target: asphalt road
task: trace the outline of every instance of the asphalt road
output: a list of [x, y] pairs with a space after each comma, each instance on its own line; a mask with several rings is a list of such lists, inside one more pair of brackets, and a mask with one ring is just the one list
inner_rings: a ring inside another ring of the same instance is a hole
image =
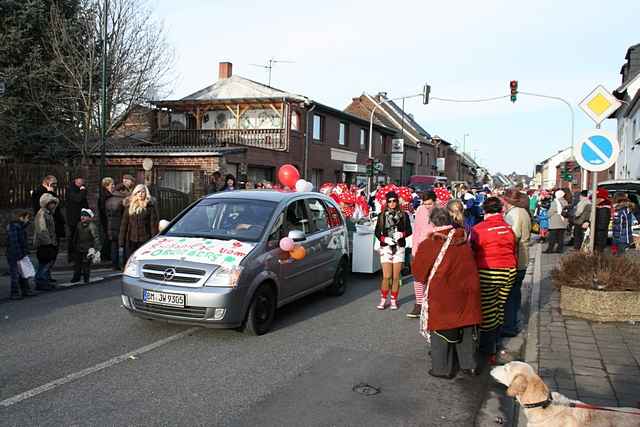
[[[486, 375], [473, 379], [439, 380], [428, 376], [427, 348], [417, 332], [417, 321], [404, 317], [413, 302], [411, 285], [402, 287], [400, 311], [376, 311], [377, 279], [367, 275], [352, 275], [347, 293], [338, 299], [315, 294], [279, 310], [273, 332], [260, 337], [249, 337], [235, 331], [192, 328], [132, 317], [120, 306], [119, 279], [50, 293], [22, 301], [0, 303], [0, 424], [14, 426], [53, 425], [127, 425], [320, 426], [472, 426], [490, 381]], [[360, 382], [377, 388], [379, 393], [371, 396], [352, 391]]]

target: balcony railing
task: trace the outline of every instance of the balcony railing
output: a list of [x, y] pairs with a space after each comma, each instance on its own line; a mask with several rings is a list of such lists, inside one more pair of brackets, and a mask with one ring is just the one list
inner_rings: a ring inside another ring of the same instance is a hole
[[157, 135], [156, 139], [161, 145], [178, 146], [207, 147], [244, 146], [248, 146], [277, 151], [285, 151], [289, 148], [282, 129], [183, 129], [179, 130], [173, 129], [162, 129], [157, 131]]

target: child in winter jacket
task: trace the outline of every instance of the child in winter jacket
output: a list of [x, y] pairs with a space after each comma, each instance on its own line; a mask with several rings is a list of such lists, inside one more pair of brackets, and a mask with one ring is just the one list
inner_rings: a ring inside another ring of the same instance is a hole
[[91, 265], [93, 261], [100, 259], [100, 253], [97, 249], [101, 247], [99, 233], [97, 227], [93, 221], [94, 215], [90, 209], [83, 208], [81, 211], [80, 222], [77, 226], [76, 232], [74, 235], [74, 274], [71, 283], [80, 282], [81, 275], [85, 284], [89, 284]]
[[632, 212], [630, 200], [624, 195], [616, 196], [615, 203], [615, 213], [613, 223], [613, 245], [612, 249], [615, 247], [614, 255], [622, 256], [633, 242], [632, 226], [638, 222]]
[[13, 220], [6, 226], [7, 236], [7, 250], [6, 255], [10, 273], [11, 287], [10, 298], [14, 300], [22, 299], [25, 296], [32, 296], [37, 294], [29, 288], [28, 279], [22, 278], [18, 267], [18, 262], [28, 255], [28, 246], [26, 229], [31, 219], [31, 214], [27, 211], [17, 211]]
[[550, 205], [550, 199], [545, 198], [541, 201], [536, 214], [536, 218], [539, 224], [540, 228], [540, 232], [539, 236], [541, 241], [545, 241], [548, 235], [549, 227], [549, 219], [548, 212]]

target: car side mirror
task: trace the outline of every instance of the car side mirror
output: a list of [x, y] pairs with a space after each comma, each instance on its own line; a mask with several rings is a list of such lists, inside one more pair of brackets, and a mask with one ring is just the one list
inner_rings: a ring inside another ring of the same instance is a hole
[[158, 226], [159, 232], [161, 232], [167, 228], [170, 223], [171, 222], [166, 220], [162, 219], [164, 220], [160, 220]]
[[304, 232], [299, 230], [293, 230], [288, 233], [288, 237], [294, 241], [295, 242], [301, 242], [307, 239]]

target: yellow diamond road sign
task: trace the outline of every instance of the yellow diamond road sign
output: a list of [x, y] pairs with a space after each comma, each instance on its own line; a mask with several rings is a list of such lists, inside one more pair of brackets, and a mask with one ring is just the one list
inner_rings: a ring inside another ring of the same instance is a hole
[[581, 109], [598, 125], [618, 109], [621, 104], [613, 95], [606, 90], [603, 86], [599, 85], [580, 103]]

